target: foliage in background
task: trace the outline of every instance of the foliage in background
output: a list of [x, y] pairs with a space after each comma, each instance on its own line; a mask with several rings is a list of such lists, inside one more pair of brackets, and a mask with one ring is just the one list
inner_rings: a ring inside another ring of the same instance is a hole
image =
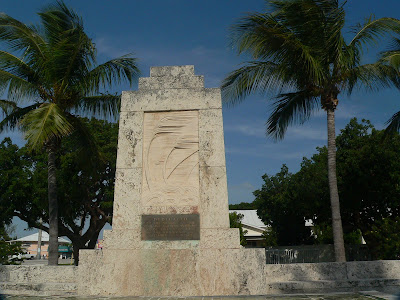
[[97, 145], [79, 116], [94, 116], [106, 118], [114, 117], [119, 113], [120, 96], [106, 91], [115, 85], [126, 81], [131, 84], [139, 73], [135, 58], [128, 54], [99, 64], [96, 59], [97, 53], [96, 46], [85, 32], [82, 18], [74, 11], [69, 8], [60, 0], [41, 9], [39, 13], [39, 24], [27, 25], [5, 14], [0, 14], [0, 41], [4, 50], [0, 51], [0, 93], [7, 92], [7, 100], [0, 100], [0, 112], [4, 118], [0, 122], [0, 131], [17, 128], [23, 131], [29, 148], [38, 152], [47, 151], [47, 168], [49, 227], [49, 265], [58, 265], [58, 235], [59, 209], [56, 159], [63, 139], [72, 135], [74, 139], [74, 149], [80, 153], [80, 157], [85, 155], [85, 162], [95, 165], [99, 160]]
[[[396, 249], [398, 241], [394, 234], [400, 215], [400, 134], [394, 134], [389, 136], [385, 135], [384, 131], [376, 130], [369, 121], [364, 120], [359, 123], [356, 119], [352, 119], [337, 138], [337, 158], [338, 184], [342, 201], [341, 210], [345, 242], [351, 244], [359, 244], [363, 236], [374, 258], [389, 259], [397, 255], [396, 251], [391, 252], [382, 249]], [[297, 245], [311, 243], [333, 243], [332, 233], [328, 182], [328, 173], [326, 160], [327, 152], [326, 147], [321, 147], [310, 159], [304, 158], [299, 171], [294, 174], [289, 173], [287, 167], [283, 166], [281, 171], [273, 176], [263, 175], [264, 183], [261, 189], [254, 192], [256, 197], [254, 204], [258, 207], [257, 211], [261, 219], [272, 227], [276, 232], [278, 245]], [[314, 231], [317, 236], [315, 240], [308, 240], [308, 232], [305, 228], [303, 220], [311, 219], [315, 226]], [[389, 230], [393, 228], [393, 235]]]
[[255, 205], [252, 203], [244, 202], [242, 202], [238, 204], [229, 204], [229, 209], [232, 210], [252, 210], [256, 209]]
[[400, 260], [400, 217], [395, 217], [393, 218], [385, 218], [374, 223], [369, 231], [365, 235], [366, 239], [375, 245], [372, 249], [372, 254], [374, 258], [379, 259], [387, 259]]
[[270, 227], [265, 230], [262, 235], [263, 241], [263, 246], [265, 247], [269, 247], [278, 246], [278, 237], [277, 232], [274, 228]]
[[239, 54], [245, 54], [251, 59], [243, 63], [241, 67], [231, 72], [224, 80], [222, 86], [224, 100], [233, 104], [238, 103], [251, 94], [257, 93], [271, 101], [272, 112], [267, 122], [267, 134], [278, 140], [283, 138], [289, 125], [302, 124], [308, 120], [315, 111], [322, 109], [327, 113], [328, 157], [327, 155], [329, 182], [330, 206], [336, 261], [342, 262], [346, 260], [341, 219], [336, 166], [335, 123], [335, 113], [341, 93], [351, 94], [355, 88], [364, 88], [369, 91], [387, 87], [400, 87], [400, 78], [395, 68], [378, 60], [375, 64], [364, 64], [363, 56], [370, 47], [379, 45], [378, 41], [388, 34], [396, 34], [400, 32], [400, 21], [393, 18], [383, 18], [377, 19], [372, 15], [363, 22], [351, 27], [353, 35], [348, 39], [344, 29], [345, 23], [345, 3], [334, 0], [269, 0], [264, 13], [250, 13], [238, 20], [232, 28], [232, 43]]
[[247, 233], [247, 230], [244, 230], [241, 222], [243, 218], [243, 216], [242, 214], [238, 214], [235, 212], [231, 212], [230, 214], [229, 212], [230, 228], [239, 228], [240, 238], [240, 243], [243, 247], [244, 246], [248, 243], [247, 242], [244, 235]]
[[272, 229], [271, 233], [267, 235], [272, 241], [276, 238], [277, 245], [289, 245], [308, 244], [312, 243], [311, 230], [304, 226], [305, 219], [304, 217], [307, 213], [307, 207], [302, 206], [295, 203], [296, 191], [292, 189], [293, 181], [293, 174], [289, 173], [287, 166], [283, 165], [280, 172], [273, 176], [262, 175], [264, 182], [261, 189], [254, 192], [255, 199], [253, 203], [257, 208], [257, 213], [265, 224], [269, 225]]
[[[94, 248], [101, 230], [107, 222], [111, 224], [113, 199], [118, 130], [118, 124], [94, 119], [81, 119], [95, 140], [102, 158], [91, 168], [83, 161], [83, 157], [75, 150], [73, 136], [64, 139], [57, 154], [57, 176], [59, 180], [58, 196], [60, 200], [59, 215], [59, 230], [60, 236], [67, 236], [73, 243], [75, 264], [79, 262], [79, 249], [88, 248]], [[17, 216], [28, 223], [29, 227], [40, 228], [48, 232], [48, 207], [46, 199], [47, 191], [47, 171], [45, 154], [35, 154], [27, 151], [26, 147], [20, 148], [12, 143], [7, 137], [0, 145], [0, 206], [3, 218], [9, 220], [13, 216]], [[43, 219], [44, 225], [40, 225], [39, 218]]]
[[13, 255], [18, 255], [18, 254], [23, 252], [22, 250], [21, 243], [19, 242], [14, 243], [10, 244], [5, 241], [9, 241], [13, 238], [10, 237], [6, 227], [3, 223], [0, 226], [0, 265], [11, 264], [15, 264], [15, 262], [11, 261], [10, 258]]

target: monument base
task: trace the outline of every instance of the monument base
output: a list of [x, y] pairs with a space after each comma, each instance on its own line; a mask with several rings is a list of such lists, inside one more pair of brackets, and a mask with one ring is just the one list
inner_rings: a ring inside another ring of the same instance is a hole
[[116, 249], [100, 250], [81, 250], [80, 255], [78, 295], [102, 296], [211, 296], [234, 295], [258, 295], [265, 294], [265, 249], [241, 249], [140, 249], [120, 250]]

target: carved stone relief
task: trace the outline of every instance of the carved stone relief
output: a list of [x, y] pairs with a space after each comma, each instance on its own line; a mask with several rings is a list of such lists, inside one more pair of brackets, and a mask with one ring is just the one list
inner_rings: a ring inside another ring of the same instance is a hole
[[144, 113], [143, 150], [143, 169], [142, 192], [142, 206], [181, 206], [196, 205], [199, 200], [199, 180], [198, 111], [175, 111], [171, 112]]

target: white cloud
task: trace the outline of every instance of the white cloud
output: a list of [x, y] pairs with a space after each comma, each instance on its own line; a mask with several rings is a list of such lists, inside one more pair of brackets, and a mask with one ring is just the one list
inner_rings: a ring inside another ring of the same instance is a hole
[[[357, 116], [358, 115], [360, 111], [360, 107], [357, 105], [350, 104], [346, 103], [339, 103], [335, 112], [335, 118], [341, 120], [345, 119], [346, 120], [350, 119]], [[320, 109], [313, 115], [318, 118], [322, 118], [326, 119], [327, 117], [326, 111], [322, 109]]]
[[247, 124], [229, 125], [225, 127], [225, 131], [230, 131], [239, 133], [248, 136], [252, 136], [256, 137], [265, 138], [266, 137], [265, 132], [265, 125], [262, 123], [255, 123], [253, 124]]
[[327, 134], [326, 129], [325, 127], [313, 128], [307, 126], [301, 125], [297, 125], [299, 126], [292, 126], [288, 128], [285, 139], [297, 139], [306, 140], [304, 139], [313, 140], [327, 140]]
[[[314, 128], [307, 125], [294, 125], [289, 127], [285, 135], [284, 139], [287, 140], [297, 139], [322, 140], [326, 140], [327, 138], [326, 128], [319, 126]], [[229, 124], [225, 126], [225, 131], [230, 132], [235, 132], [247, 136], [255, 137], [260, 138], [267, 139], [266, 132], [265, 121], [258, 120], [256, 121], [232, 125]]]
[[229, 189], [233, 191], [236, 190], [241, 190], [254, 191], [256, 189], [254, 185], [249, 182], [242, 182], [242, 183], [235, 185], [229, 186]]
[[116, 47], [114, 43], [110, 42], [107, 38], [103, 37], [101, 37], [94, 40], [98, 53], [106, 56], [112, 58], [120, 57], [121, 56], [129, 53], [133, 51], [131, 50], [126, 50]]

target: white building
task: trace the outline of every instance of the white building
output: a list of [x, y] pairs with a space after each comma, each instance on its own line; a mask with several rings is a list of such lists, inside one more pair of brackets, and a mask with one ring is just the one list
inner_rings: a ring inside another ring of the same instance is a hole
[[[38, 233], [35, 233], [28, 236], [27, 236], [14, 240], [8, 242], [20, 242], [22, 243], [22, 247], [27, 253], [36, 255], [38, 250]], [[42, 231], [41, 246], [41, 255], [47, 258], [48, 256], [49, 235], [46, 231]], [[59, 252], [62, 253], [69, 253], [68, 249], [67, 249], [66, 245], [71, 243], [70, 241], [60, 237], [58, 238], [59, 248]]]
[[263, 239], [262, 234], [266, 229], [267, 227], [258, 216], [256, 210], [229, 210], [230, 213], [235, 212], [239, 215], [239, 214], [243, 215], [243, 219], [241, 221], [244, 230], [246, 230], [245, 237], [247, 243], [246, 247], [263, 247], [262, 242]]

